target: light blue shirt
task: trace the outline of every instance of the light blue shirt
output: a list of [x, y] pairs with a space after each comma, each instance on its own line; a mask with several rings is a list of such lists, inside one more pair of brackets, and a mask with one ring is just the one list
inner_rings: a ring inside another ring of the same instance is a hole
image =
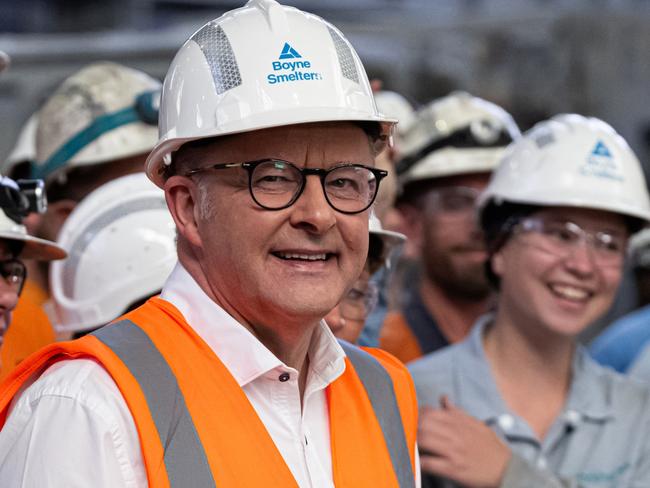
[[440, 395], [447, 394], [451, 401], [492, 428], [511, 448], [513, 456], [501, 486], [535, 488], [540, 487], [650, 488], [650, 387], [634, 381], [599, 365], [592, 360], [583, 348], [578, 347], [573, 362], [573, 377], [566, 405], [543, 440], [539, 440], [527, 422], [509, 409], [498, 390], [483, 348], [482, 336], [485, 327], [493, 317], [485, 316], [479, 320], [468, 338], [462, 342], [426, 356], [411, 364], [409, 368], [414, 378], [420, 404], [438, 407]]

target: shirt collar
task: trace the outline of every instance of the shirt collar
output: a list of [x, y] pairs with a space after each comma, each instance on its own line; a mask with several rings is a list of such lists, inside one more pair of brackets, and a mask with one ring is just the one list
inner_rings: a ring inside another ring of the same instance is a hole
[[[494, 319], [494, 315], [490, 313], [479, 318], [467, 339], [458, 345], [460, 356], [459, 364], [462, 380], [459, 385], [461, 404], [468, 407], [468, 413], [485, 422], [497, 422], [502, 415], [512, 415], [499, 392], [485, 353], [482, 340], [485, 327]], [[582, 346], [578, 346], [574, 355], [572, 367], [572, 377], [570, 389], [563, 415], [570, 424], [580, 419], [603, 421], [613, 416], [612, 406], [608, 396], [606, 383], [602, 377], [603, 370], [589, 356]]]
[[[160, 297], [174, 305], [193, 329], [207, 344], [225, 365], [241, 387], [277, 368], [292, 369], [285, 365], [248, 330], [209, 297], [205, 293], [179, 261], [163, 287]], [[329, 384], [342, 374], [345, 368], [345, 353], [325, 323], [321, 321], [312, 338], [308, 351], [310, 362], [310, 376], [316, 376], [321, 383]]]

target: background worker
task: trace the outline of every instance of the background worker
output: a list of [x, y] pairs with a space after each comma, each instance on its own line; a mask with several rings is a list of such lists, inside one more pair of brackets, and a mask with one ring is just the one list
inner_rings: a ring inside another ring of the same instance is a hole
[[[61, 227], [76, 205], [90, 192], [106, 182], [126, 174], [142, 171], [145, 157], [157, 140], [157, 113], [156, 106], [160, 83], [142, 72], [115, 63], [99, 62], [88, 65], [66, 79], [44, 103], [38, 113], [35, 134], [35, 159], [32, 163], [31, 174], [45, 181], [49, 204], [47, 211], [43, 215], [32, 214], [27, 218], [30, 231], [40, 238], [55, 241]], [[14, 315], [12, 331], [0, 351], [7, 369], [18, 363], [33, 352], [55, 340], [55, 334], [42, 306], [50, 299], [47, 263], [27, 260], [28, 278]], [[17, 174], [25, 174], [25, 167], [6, 166], [7, 170]], [[29, 155], [27, 140], [21, 140], [25, 148], [24, 154]], [[12, 162], [19, 163], [17, 156]]]
[[[389, 173], [382, 181], [373, 209], [382, 227], [388, 231], [399, 231], [402, 227], [401, 213], [394, 207], [398, 190], [397, 172], [394, 167], [399, 155], [402, 136], [409, 128], [413, 118], [414, 109], [405, 97], [395, 92], [383, 90], [374, 93], [374, 98], [380, 113], [398, 120], [397, 125], [393, 133], [393, 143], [380, 152], [375, 159], [375, 164], [377, 168], [385, 170]], [[386, 257], [386, 264], [370, 277], [371, 288], [377, 288], [377, 298], [375, 307], [365, 319], [365, 323], [358, 339], [359, 346], [378, 347], [380, 331], [389, 307], [389, 294], [392, 277], [392, 271], [403, 246], [396, 246], [391, 254]]]
[[576, 341], [579, 334], [610, 307], [621, 279], [629, 235], [650, 221], [650, 201], [641, 166], [629, 146], [611, 127], [598, 119], [562, 114], [535, 126], [511, 147], [480, 200], [480, 219], [490, 253], [488, 273], [498, 289], [496, 312], [481, 318], [465, 341], [425, 357], [410, 365], [422, 407], [418, 438], [424, 472], [453, 480], [464, 487], [594, 487], [606, 485], [624, 488], [650, 486], [650, 388], [596, 364]]
[[71, 251], [67, 260], [53, 263], [50, 272], [50, 285], [52, 299], [45, 308], [57, 334], [78, 337], [102, 326], [143, 303], [150, 297], [159, 293], [176, 263], [175, 226], [167, 207], [163, 193], [143, 172], [118, 178], [103, 185], [88, 195], [75, 208], [62, 227], [57, 244]]
[[369, 229], [369, 244], [368, 255], [364, 269], [360, 276], [338, 305], [324, 318], [326, 322], [336, 337], [354, 344], [358, 341], [368, 317], [375, 307], [379, 298], [379, 288], [370, 278], [383, 268], [389, 266], [391, 257], [395, 249], [403, 245], [406, 236], [402, 234], [383, 229], [380, 221], [374, 213], [370, 214]]
[[496, 105], [463, 92], [455, 92], [422, 108], [403, 139], [402, 180], [403, 188], [398, 207], [404, 215], [409, 246], [417, 252], [415, 275], [400, 276], [398, 286], [402, 287], [399, 309], [388, 314], [381, 331], [380, 347], [406, 362], [463, 339], [478, 316], [486, 312], [491, 304], [492, 294], [483, 270], [487, 254], [474, 215], [474, 206], [477, 196], [487, 183], [492, 169], [497, 165], [505, 147], [520, 134], [511, 116]]
[[[21, 333], [21, 327], [15, 325], [15, 311], [19, 296], [23, 293], [26, 276], [26, 269], [23, 259], [29, 259], [48, 261], [65, 258], [66, 252], [53, 242], [30, 236], [23, 224], [24, 219], [30, 211], [43, 211], [46, 206], [46, 201], [40, 185], [30, 186], [31, 191], [26, 192], [12, 179], [0, 176], [0, 275], [4, 279], [0, 279], [0, 380], [15, 365], [17, 360], [14, 354], [10, 354], [5, 346], [5, 342], [14, 343]], [[41, 346], [42, 337], [35, 333], [28, 333], [25, 338], [19, 338], [25, 349], [37, 350]], [[0, 73], [9, 65], [9, 57], [0, 50]], [[27, 306], [24, 310], [33, 321], [37, 318], [37, 313], [43, 311], [31, 309]], [[51, 328], [45, 339], [53, 339]]]
[[[24, 285], [26, 276], [26, 270], [23, 259], [35, 259], [47, 262], [65, 258], [67, 253], [55, 243], [34, 237], [28, 234], [22, 220], [28, 213], [46, 205], [41, 187], [36, 187], [42, 191], [32, 191], [34, 187], [20, 186], [13, 180], [7, 177], [0, 177], [0, 347], [4, 342], [6, 337], [10, 337], [14, 330], [12, 323], [12, 312], [15, 308]], [[6, 374], [7, 368], [3, 364], [4, 357], [0, 356], [0, 376]]]
[[[411, 378], [402, 364], [382, 351], [367, 352], [337, 342], [322, 319], [339, 302], [363, 270], [367, 256], [369, 211], [384, 173], [372, 165], [394, 122], [377, 112], [365, 71], [353, 47], [334, 26], [315, 16], [270, 0], [255, 0], [204, 25], [183, 45], [170, 66], [161, 101], [160, 139], [147, 161], [147, 175], [163, 190], [178, 233], [178, 263], [158, 297], [154, 297], [117, 322], [73, 342], [53, 344], [22, 363], [3, 385], [0, 407], [5, 422], [0, 433], [0, 477], [8, 486], [36, 484], [45, 479], [56, 485], [85, 484], [97, 487], [184, 486], [189, 479], [196, 486], [406, 487], [415, 485], [417, 406]], [[311, 69], [297, 78], [278, 61], [284, 54], [308, 60]], [[25, 389], [23, 381], [53, 359], [60, 359]], [[59, 446], [63, 434], [67, 440], [65, 452]]]
[[601, 364], [612, 368], [622, 373], [627, 373], [638, 360], [637, 371], [643, 377], [646, 370], [644, 366], [646, 360], [639, 357], [650, 341], [650, 327], [648, 323], [650, 316], [650, 229], [646, 229], [635, 235], [630, 242], [630, 259], [637, 291], [639, 308], [620, 318], [607, 327], [590, 345], [590, 351], [593, 358]]

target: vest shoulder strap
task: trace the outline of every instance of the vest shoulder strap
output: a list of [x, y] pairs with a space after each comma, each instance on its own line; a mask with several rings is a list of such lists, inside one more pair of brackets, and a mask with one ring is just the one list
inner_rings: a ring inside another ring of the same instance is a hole
[[145, 396], [164, 451], [164, 463], [171, 488], [191, 487], [202, 488], [216, 487], [207, 457], [174, 374], [168, 364], [149, 337], [142, 329], [129, 320], [121, 320], [91, 333], [113, 351], [127, 367], [137, 381]]
[[353, 366], [366, 391], [382, 431], [391, 460], [400, 488], [412, 488], [416, 485], [403, 424], [392, 380], [388, 373], [377, 359], [367, 352], [345, 341], [338, 340]]

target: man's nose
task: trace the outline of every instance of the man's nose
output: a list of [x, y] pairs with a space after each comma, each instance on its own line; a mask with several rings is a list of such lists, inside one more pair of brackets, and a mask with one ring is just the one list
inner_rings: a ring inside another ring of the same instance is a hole
[[313, 175], [307, 175], [305, 181], [305, 186], [301, 195], [292, 207], [291, 221], [294, 226], [298, 227], [302, 227], [313, 233], [321, 234], [325, 232], [335, 224], [336, 220], [336, 212], [327, 201], [319, 176]]

